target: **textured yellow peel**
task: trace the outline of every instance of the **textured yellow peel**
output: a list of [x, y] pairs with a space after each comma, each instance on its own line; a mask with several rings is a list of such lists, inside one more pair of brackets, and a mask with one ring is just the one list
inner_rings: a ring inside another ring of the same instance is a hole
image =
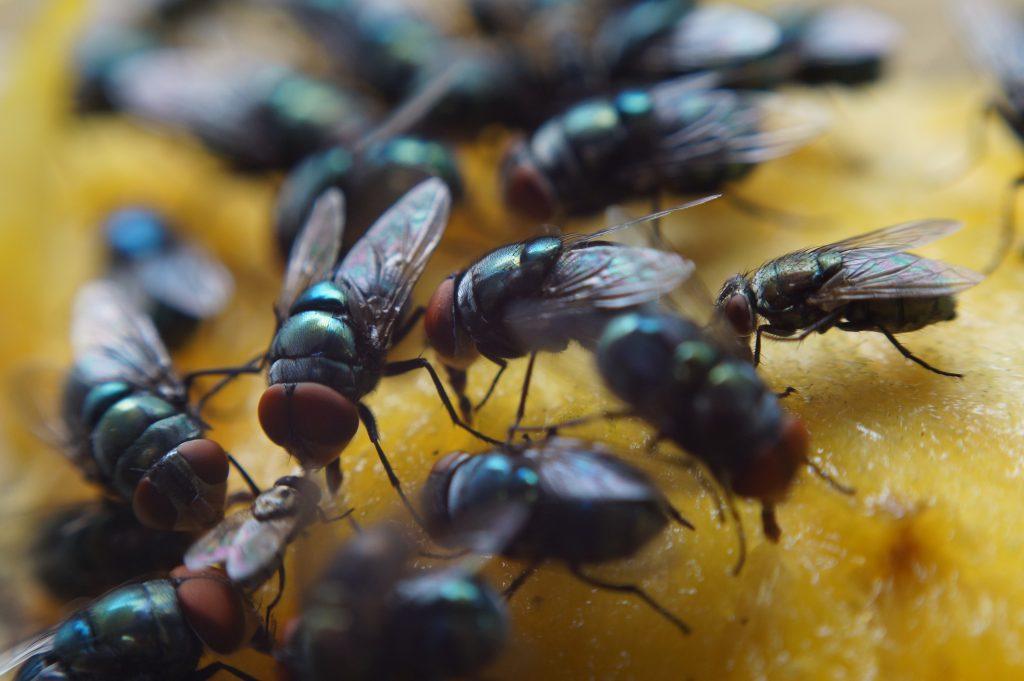
[[[711, 500], [683, 470], [645, 461], [640, 449], [646, 432], [634, 425], [598, 425], [579, 434], [609, 440], [654, 476], [699, 531], [671, 530], [634, 561], [601, 569], [608, 578], [636, 581], [689, 623], [695, 633], [685, 640], [649, 610], [626, 597], [592, 591], [553, 565], [519, 592], [512, 606], [514, 632], [506, 654], [486, 678], [747, 679], [1007, 679], [1024, 677], [1024, 536], [1018, 514], [1024, 495], [1024, 381], [1020, 353], [1024, 322], [1024, 266], [1016, 250], [992, 278], [962, 296], [959, 319], [902, 338], [928, 362], [967, 374], [962, 381], [935, 376], [906, 361], [878, 335], [830, 333], [798, 344], [774, 343], [765, 346], [764, 375], [777, 390], [791, 384], [800, 391], [785, 403], [809, 425], [813, 456], [858, 493], [845, 498], [805, 473], [778, 512], [784, 536], [777, 546], [762, 541], [753, 505], [740, 504], [751, 547], [747, 568], [736, 579], [727, 573], [736, 555], [733, 528], [716, 524]], [[274, 326], [270, 309], [280, 275], [268, 231], [276, 180], [233, 176], [196, 146], [119, 119], [76, 120], [67, 111], [66, 50], [80, 3], [57, 1], [40, 10], [8, 54], [5, 92], [0, 100], [0, 370], [6, 385], [26, 366], [60, 366], [68, 360], [68, 308], [76, 286], [99, 273], [98, 221], [108, 209], [127, 203], [154, 204], [224, 258], [238, 278], [238, 296], [230, 312], [206, 327], [178, 358], [185, 369], [243, 361], [265, 347]], [[822, 100], [838, 106], [833, 133], [793, 157], [769, 165], [735, 190], [747, 198], [809, 217], [805, 224], [790, 227], [752, 219], [722, 202], [668, 219], [667, 235], [698, 267], [707, 288], [772, 256], [911, 218], [951, 217], [965, 220], [965, 230], [927, 249], [925, 253], [981, 269], [996, 246], [1000, 203], [1007, 183], [1024, 165], [1017, 143], [998, 125], [990, 130], [994, 153], [956, 184], [943, 181], [960, 156], [982, 92], [964, 78], [929, 82], [901, 77], [869, 90]], [[61, 611], [33, 589], [22, 549], [38, 509], [89, 495], [75, 471], [31, 437], [16, 406], [25, 396], [4, 390], [0, 450], [3, 512], [11, 547], [0, 553], [5, 636], [12, 638], [51, 623]], [[379, 417], [385, 447], [400, 476], [415, 491], [437, 453], [479, 446], [450, 425], [425, 375], [386, 379], [368, 401]], [[502, 214], [494, 187], [494, 168], [503, 135], [492, 133], [463, 152], [472, 196], [457, 212], [416, 296], [423, 301], [442, 276], [497, 244], [535, 232]], [[585, 354], [574, 350], [539, 360], [527, 421], [554, 422], [611, 406]], [[261, 435], [254, 412], [263, 379], [242, 379], [212, 406], [213, 433], [266, 486], [292, 464]], [[396, 500], [363, 432], [344, 454], [344, 501], [365, 521], [398, 513]], [[345, 537], [347, 525], [320, 528], [297, 547], [289, 590], [292, 602], [329, 546]], [[484, 431], [501, 434], [513, 413], [524, 363], [518, 362], [477, 422]], [[268, 662], [248, 653], [235, 660], [261, 679], [271, 674]], [[471, 395], [480, 395], [493, 370], [482, 363], [471, 370]], [[497, 561], [487, 572], [503, 585], [518, 568]], [[416, 333], [394, 356], [415, 356], [424, 345]]]

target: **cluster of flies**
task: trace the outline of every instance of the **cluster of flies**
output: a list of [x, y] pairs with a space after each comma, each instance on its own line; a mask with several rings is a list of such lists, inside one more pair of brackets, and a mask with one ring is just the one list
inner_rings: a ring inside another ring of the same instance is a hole
[[[600, 377], [623, 408], [592, 417], [639, 419], [653, 430], [652, 448], [667, 440], [689, 455], [667, 457], [691, 468], [736, 527], [739, 544], [733, 572], [740, 573], [746, 550], [736, 497], [760, 504], [764, 536], [776, 542], [782, 532], [775, 515], [804, 466], [847, 493], [808, 458], [808, 433], [757, 373], [764, 338], [793, 341], [830, 330], [879, 332], [906, 358], [938, 374], [957, 377], [913, 354], [896, 336], [956, 317], [956, 295], [984, 279], [978, 272], [907, 252], [958, 230], [954, 220], [919, 220], [784, 255], [724, 283], [707, 322], [682, 314], [671, 295], [694, 277], [694, 264], [663, 246], [657, 227], [666, 214], [715, 199], [763, 163], [790, 153], [820, 133], [822, 121], [771, 90], [782, 83], [861, 85], [879, 78], [898, 32], [886, 18], [858, 6], [789, 9], [766, 15], [728, 5], [671, 0], [468, 0], [476, 31], [452, 34], [399, 5], [368, 0], [278, 0], [259, 7], [291, 16], [332, 56], [331, 76], [315, 77], [261, 54], [182, 45], [179, 36], [202, 2], [103, 3], [78, 45], [76, 103], [84, 113], [112, 110], [190, 133], [242, 171], [284, 171], [273, 234], [285, 264], [272, 342], [257, 358], [234, 367], [177, 374], [168, 353], [231, 301], [232, 277], [210, 254], [176, 236], [166, 218], [144, 206], [124, 207], [105, 221], [108, 276], [81, 288], [74, 305], [71, 337], [75, 359], [45, 433], [103, 493], [102, 500], [64, 509], [46, 522], [34, 551], [37, 573], [58, 598], [97, 598], [45, 634], [9, 653], [0, 665], [23, 681], [207, 679], [219, 672], [254, 678], [220, 661], [199, 667], [204, 655], [250, 647], [274, 656], [289, 679], [433, 679], [476, 675], [501, 652], [509, 627], [505, 603], [543, 563], [558, 562], [590, 586], [639, 598], [684, 634], [690, 628], [637, 585], [601, 580], [588, 568], [633, 556], [672, 525], [693, 529], [648, 476], [601, 443], [566, 438], [555, 432], [591, 419], [541, 427], [522, 426], [535, 357], [577, 343], [593, 354]], [[537, 221], [592, 215], [622, 201], [688, 195], [692, 202], [592, 234], [542, 236], [500, 246], [442, 281], [424, 309], [414, 307], [411, 296], [464, 188], [453, 152], [437, 138], [472, 137], [493, 124], [521, 130], [498, 169], [507, 208]], [[376, 418], [365, 400], [387, 376], [427, 372], [450, 420], [488, 445], [482, 453], [452, 452], [437, 459], [416, 501], [407, 495], [382, 445]], [[257, 408], [261, 426], [303, 469], [263, 490], [207, 432], [203, 407], [228, 380], [264, 372], [268, 383]], [[423, 541], [394, 523], [364, 528], [332, 502], [342, 486], [341, 454], [362, 424], [405, 510], [448, 561], [422, 569]], [[285, 586], [285, 549], [310, 526], [348, 517], [354, 532], [301, 601], [300, 614], [277, 640], [271, 614]], [[1006, 96], [996, 109], [1020, 131], [1024, 64], [1007, 45], [1024, 43], [1024, 27], [987, 3], [964, 3], [967, 23], [1002, 82]], [[528, 359], [517, 411], [508, 432], [492, 438], [471, 425], [510, 361]], [[421, 322], [455, 399], [429, 359], [389, 360], [389, 350]], [[499, 593], [479, 573], [492, 553], [523, 562], [523, 572]], [[481, 356], [495, 365], [494, 379], [473, 404], [466, 373]], [[652, 247], [627, 246], [609, 238], [650, 222]], [[253, 597], [276, 575], [278, 595], [259, 612]], [[226, 494], [232, 466], [249, 489], [243, 500]], [[221, 375], [221, 382], [196, 398], [196, 379]]]

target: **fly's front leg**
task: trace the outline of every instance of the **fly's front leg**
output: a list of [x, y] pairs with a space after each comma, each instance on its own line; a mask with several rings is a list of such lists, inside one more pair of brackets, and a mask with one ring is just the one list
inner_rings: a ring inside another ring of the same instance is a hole
[[421, 517], [407, 497], [398, 478], [381, 446], [376, 420], [371, 410], [361, 402], [356, 405], [361, 419], [367, 431], [368, 436], [376, 451], [391, 485], [396, 491], [407, 510], [420, 527], [425, 527]]
[[407, 373], [418, 369], [422, 369], [427, 371], [435, 387], [436, 391], [451, 419], [454, 424], [481, 440], [490, 444], [499, 445], [503, 443], [480, 432], [464, 422], [457, 413], [436, 371], [426, 358], [416, 358], [408, 360], [389, 363], [385, 365], [382, 372], [384, 376], [395, 376]]

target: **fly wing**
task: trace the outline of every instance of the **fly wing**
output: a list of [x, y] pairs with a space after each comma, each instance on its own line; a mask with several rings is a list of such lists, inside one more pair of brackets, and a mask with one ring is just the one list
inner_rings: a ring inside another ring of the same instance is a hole
[[983, 275], [967, 268], [924, 258], [909, 253], [861, 250], [843, 254], [843, 270], [830, 279], [813, 295], [808, 297], [808, 302], [826, 309], [831, 309], [843, 303], [858, 300], [905, 298], [924, 298], [955, 294], [974, 286], [983, 280]]
[[293, 303], [300, 294], [312, 285], [329, 279], [336, 262], [341, 246], [344, 229], [345, 207], [344, 197], [340, 190], [332, 188], [323, 193], [317, 201], [292, 248], [285, 274], [282, 288], [274, 308], [279, 321], [286, 318]]
[[843, 252], [856, 249], [886, 250], [896, 252], [924, 246], [960, 230], [964, 224], [958, 221], [945, 219], [923, 219], [893, 225], [852, 237], [814, 249], [819, 252]]
[[[268, 83], [280, 72], [273, 66], [242, 54], [213, 52], [206, 53], [173, 49], [164, 49], [133, 58], [116, 69], [112, 77], [111, 97], [117, 107], [141, 118], [169, 126], [188, 130], [220, 149], [259, 162], [272, 163], [269, 140], [273, 139], [261, 123], [258, 109], [253, 105], [263, 78]], [[262, 158], [265, 149], [268, 158]]]
[[247, 523], [256, 522], [251, 507], [226, 517], [217, 525], [193, 543], [186, 552], [184, 558], [184, 564], [190, 569], [195, 570], [210, 566], [225, 565], [235, 549], [240, 534]]
[[[788, 155], [820, 135], [829, 126], [826, 110], [808, 103], [772, 93], [739, 92], [725, 89], [680, 91], [659, 86], [652, 91], [657, 110], [665, 112], [661, 122], [663, 133], [651, 158], [644, 158], [644, 165], [624, 166], [620, 171], [632, 175], [651, 165], [663, 175], [670, 176], [680, 173], [688, 167], [734, 163], [755, 164]], [[698, 108], [701, 112], [689, 120], [683, 120], [680, 111]]]
[[929, 297], [954, 294], [976, 285], [983, 279], [982, 275], [967, 268], [925, 258], [904, 252], [908, 249], [925, 245], [962, 229], [962, 222], [942, 219], [927, 219], [893, 225], [811, 250], [820, 253], [831, 252], [840, 254], [843, 260], [842, 270], [823, 285], [808, 301], [825, 309], [831, 309], [843, 303], [856, 300]]
[[214, 316], [224, 309], [233, 293], [234, 285], [230, 272], [210, 254], [194, 246], [180, 245], [164, 255], [145, 259], [136, 266], [135, 271], [146, 293], [155, 300], [181, 311], [196, 319], [205, 319]]
[[229, 579], [249, 589], [254, 589], [271, 576], [276, 568], [295, 531], [298, 520], [297, 516], [291, 515], [276, 519], [262, 520], [251, 518], [241, 526], [235, 535], [231, 551], [225, 566]]
[[693, 263], [676, 254], [649, 248], [639, 248], [609, 243], [586, 243], [582, 247], [568, 249], [556, 264], [539, 296], [509, 304], [505, 313], [505, 326], [527, 337], [551, 324], [600, 311], [607, 311], [632, 307], [652, 302], [674, 290], [694, 272]]
[[1024, 85], [1024, 22], [1021, 17], [1014, 14], [1001, 3], [990, 0], [955, 0], [953, 8], [957, 19], [964, 28], [971, 50], [979, 61], [997, 77], [1004, 87], [1012, 88]]
[[655, 40], [640, 58], [640, 68], [649, 73], [680, 73], [704, 69], [715, 69], [734, 66], [770, 53], [782, 43], [781, 28], [767, 16], [741, 7], [723, 4], [716, 4], [699, 7], [686, 14], [671, 31], [659, 40]]
[[37, 636], [30, 640], [17, 645], [0, 655], [0, 676], [5, 676], [35, 655], [51, 651], [56, 632], [56, 627]]
[[556, 437], [537, 444], [540, 464], [539, 470], [542, 487], [558, 497], [577, 499], [582, 501], [605, 500], [634, 501], [648, 499], [657, 494], [655, 488], [644, 474], [628, 465], [607, 451], [593, 444], [570, 439]]
[[71, 335], [77, 369], [86, 373], [89, 379], [97, 381], [122, 380], [131, 384], [156, 390], [169, 395], [183, 395], [184, 389], [174, 372], [166, 349], [150, 319], [131, 304], [117, 286], [110, 282], [98, 281], [87, 284], [79, 291], [74, 304]]
[[435, 177], [418, 184], [381, 216], [345, 257], [335, 275], [335, 281], [362, 299], [362, 305], [352, 306], [364, 316], [364, 323], [373, 327], [385, 348], [389, 344], [393, 328], [405, 309], [413, 287], [422, 274], [428, 260], [440, 241], [447, 223], [451, 204], [451, 194], [445, 183]]

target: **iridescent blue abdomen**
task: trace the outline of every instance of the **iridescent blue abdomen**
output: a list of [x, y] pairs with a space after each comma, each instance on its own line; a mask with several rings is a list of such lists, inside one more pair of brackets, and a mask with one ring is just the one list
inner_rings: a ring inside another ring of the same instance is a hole
[[135, 679], [185, 679], [195, 669], [204, 648], [187, 623], [180, 608], [174, 584], [168, 580], [153, 580], [120, 588], [101, 598], [64, 622], [57, 630], [54, 638], [52, 655], [74, 679], [130, 678]]

